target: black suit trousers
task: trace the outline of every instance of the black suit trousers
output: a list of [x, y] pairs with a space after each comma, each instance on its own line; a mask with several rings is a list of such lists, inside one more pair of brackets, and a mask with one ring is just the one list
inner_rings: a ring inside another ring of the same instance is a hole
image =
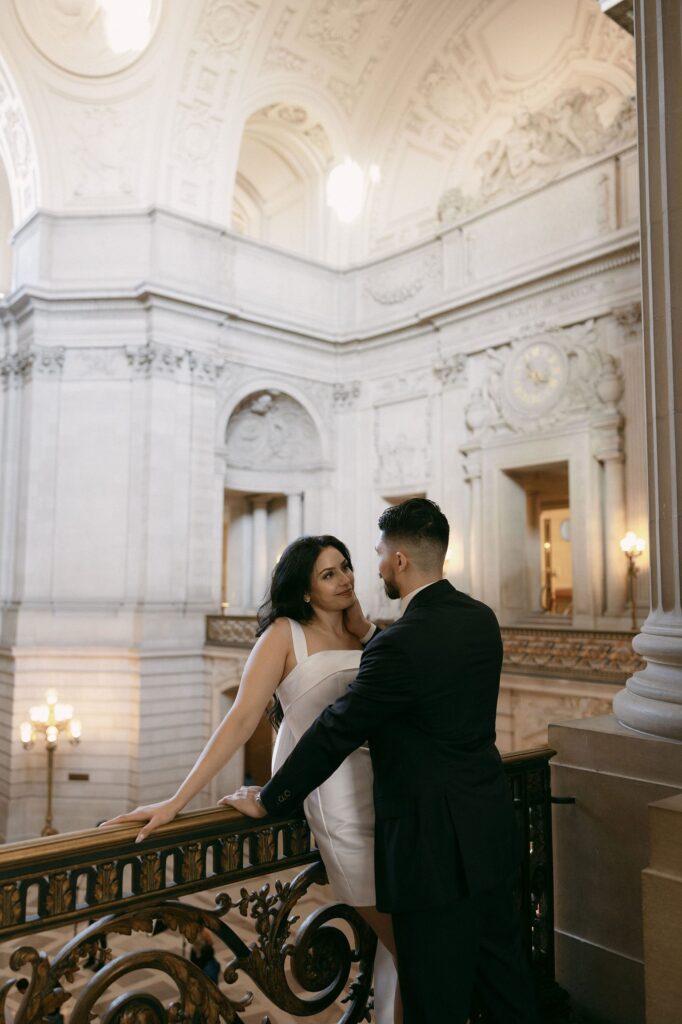
[[506, 882], [483, 892], [458, 898], [442, 906], [392, 914], [398, 958], [398, 969], [405, 1024], [467, 1024], [474, 991], [491, 1024], [539, 1024], [529, 966], [521, 944], [518, 911], [514, 904], [511, 885]]

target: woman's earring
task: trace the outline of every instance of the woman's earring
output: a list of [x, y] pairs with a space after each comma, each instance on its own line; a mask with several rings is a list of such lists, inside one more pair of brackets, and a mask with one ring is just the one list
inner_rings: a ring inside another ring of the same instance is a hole
[[304, 596], [304, 600], [306, 603], [310, 603], [310, 597], [306, 595]]

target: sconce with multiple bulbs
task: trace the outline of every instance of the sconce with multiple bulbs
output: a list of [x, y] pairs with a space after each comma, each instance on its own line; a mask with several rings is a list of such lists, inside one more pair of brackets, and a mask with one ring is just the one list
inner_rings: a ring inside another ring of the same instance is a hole
[[635, 561], [642, 555], [646, 545], [644, 540], [636, 535], [633, 531], [628, 531], [620, 542], [620, 546], [628, 561], [627, 576], [628, 580], [629, 600], [632, 618], [631, 625], [632, 631], [636, 632], [638, 628], [636, 610], [636, 579], [640, 571]]
[[20, 736], [23, 747], [28, 750], [33, 746], [39, 736], [43, 735], [48, 758], [47, 769], [47, 801], [46, 820], [40, 835], [46, 836], [58, 834], [53, 825], [52, 814], [53, 778], [53, 765], [54, 753], [58, 745], [60, 735], [65, 734], [72, 746], [80, 742], [82, 731], [81, 722], [74, 717], [74, 711], [71, 705], [61, 704], [55, 691], [51, 689], [47, 691], [44, 704], [32, 706], [29, 711], [29, 720], [20, 724]]

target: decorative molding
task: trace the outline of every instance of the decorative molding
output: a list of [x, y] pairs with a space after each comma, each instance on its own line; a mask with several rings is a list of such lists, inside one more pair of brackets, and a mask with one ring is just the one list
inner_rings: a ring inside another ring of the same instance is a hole
[[503, 627], [504, 658], [503, 671], [512, 673], [621, 684], [644, 666], [644, 661], [632, 650], [632, 634], [624, 633], [556, 629]]
[[394, 305], [403, 303], [413, 298], [428, 286], [435, 286], [441, 283], [442, 273], [440, 253], [436, 251], [427, 253], [421, 260], [412, 262], [403, 261], [397, 266], [389, 266], [370, 276], [364, 284], [364, 291], [379, 305]]
[[467, 365], [468, 361], [466, 355], [459, 353], [447, 358], [442, 358], [438, 363], [433, 366], [433, 372], [443, 388], [454, 386], [464, 386], [467, 381]]
[[[59, 68], [77, 76], [94, 77], [106, 76], [122, 71], [134, 62], [149, 44], [157, 28], [161, 12], [162, 0], [151, 0], [144, 44], [122, 52], [115, 51], [110, 44], [106, 21], [107, 15], [101, 4], [89, 2], [60, 2], [56, 0], [14, 0], [15, 9], [26, 34], [39, 52]], [[138, 35], [146, 26], [138, 24]]]
[[125, 355], [129, 366], [135, 376], [142, 377], [158, 376], [163, 377], [175, 377], [182, 368], [188, 371], [193, 382], [203, 384], [214, 384], [223, 374], [226, 364], [224, 360], [217, 360], [208, 355], [190, 350], [181, 350], [173, 347], [148, 341], [144, 346], [126, 346]]
[[356, 404], [361, 392], [361, 384], [357, 380], [349, 383], [336, 383], [333, 387], [333, 399], [336, 409], [341, 410], [345, 410], [353, 408]]
[[5, 70], [4, 64], [0, 60], [0, 158], [5, 162], [12, 201], [15, 225], [22, 222], [33, 212], [38, 203], [39, 167], [31, 126], [18, 93]]
[[56, 379], [61, 376], [65, 361], [66, 349], [62, 347], [32, 346], [19, 352], [4, 356], [0, 360], [0, 377], [5, 388], [12, 382], [21, 383], [29, 383], [34, 379]]
[[[632, 644], [633, 634], [620, 632], [538, 628], [502, 627], [504, 650], [503, 671], [507, 673], [608, 683], [619, 685], [644, 666], [644, 661], [633, 651]], [[207, 616], [207, 643], [230, 647], [251, 647], [255, 642], [256, 618], [247, 616]]]

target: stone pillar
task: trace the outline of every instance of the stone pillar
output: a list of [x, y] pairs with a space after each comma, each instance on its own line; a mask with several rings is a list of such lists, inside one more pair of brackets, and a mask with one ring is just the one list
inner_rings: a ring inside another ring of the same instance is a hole
[[[253, 512], [245, 511], [241, 518], [241, 604], [244, 609], [251, 608], [253, 587]], [[248, 509], [248, 499], [244, 502]]]
[[649, 809], [649, 863], [642, 877], [645, 987], [646, 993], [646, 1020], [658, 1024], [675, 1024], [679, 1022], [682, 1003], [682, 974], [679, 969], [680, 936], [682, 931], [682, 794], [650, 804]]
[[469, 485], [470, 493], [469, 536], [469, 588], [471, 595], [481, 600], [483, 585], [482, 556], [482, 532], [481, 473], [480, 450], [471, 448], [466, 450], [465, 479]]
[[287, 495], [287, 543], [291, 543], [303, 534], [303, 495], [299, 493]]
[[682, 278], [682, 66], [680, 55], [682, 44], [682, 11], [678, 0], [635, 0], [637, 59], [642, 278], [643, 282], [642, 320], [644, 342], [650, 527], [651, 611], [633, 646], [647, 661], [645, 668], [634, 675], [614, 701], [614, 711], [621, 724], [654, 735], [682, 740], [682, 580], [680, 551], [682, 540], [682, 474], [677, 462], [682, 446], [682, 296], [679, 285]]
[[605, 610], [607, 615], [619, 616], [623, 614], [626, 601], [627, 579], [627, 566], [625, 557], [620, 547], [620, 542], [626, 531], [624, 496], [624, 459], [621, 451], [613, 451], [600, 454], [604, 475], [603, 504], [604, 528], [603, 532], [605, 548], [604, 556], [605, 574]]
[[253, 525], [252, 548], [252, 579], [251, 606], [257, 608], [262, 604], [267, 589], [268, 569], [267, 504], [269, 499], [264, 496], [256, 496], [251, 499], [253, 510], [252, 517]]

